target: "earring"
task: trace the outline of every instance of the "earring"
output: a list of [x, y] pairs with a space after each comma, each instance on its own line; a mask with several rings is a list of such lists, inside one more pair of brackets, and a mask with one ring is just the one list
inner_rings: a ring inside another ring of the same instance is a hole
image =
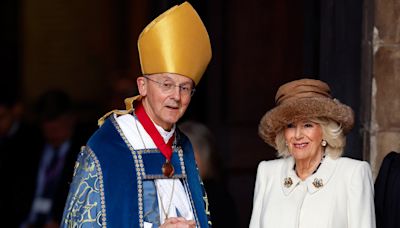
[[321, 145], [323, 147], [327, 146], [327, 141], [326, 140], [322, 140]]
[[288, 147], [288, 144], [285, 140], [285, 146]]

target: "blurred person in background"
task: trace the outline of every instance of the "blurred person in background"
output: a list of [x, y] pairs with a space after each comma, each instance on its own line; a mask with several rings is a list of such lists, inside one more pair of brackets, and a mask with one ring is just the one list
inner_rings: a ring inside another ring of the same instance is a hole
[[20, 222], [29, 209], [29, 206], [25, 203], [28, 199], [25, 195], [21, 193], [27, 180], [26, 176], [28, 173], [32, 164], [29, 157], [31, 153], [38, 150], [39, 139], [38, 129], [26, 120], [24, 115], [25, 111], [24, 105], [19, 96], [18, 91], [5, 83], [0, 90], [0, 177], [2, 181], [1, 188], [2, 193], [0, 199], [0, 217], [2, 221], [6, 221], [10, 227], [17, 227]]
[[48, 228], [53, 227], [58, 227], [61, 220], [65, 201], [68, 193], [70, 179], [73, 173], [74, 164], [79, 150], [88, 137], [85, 133], [89, 129], [80, 129], [70, 96], [66, 92], [59, 90], [50, 90], [41, 95], [36, 104], [36, 112], [41, 132], [40, 149], [30, 155], [31, 157], [30, 162], [34, 164], [32, 171], [26, 174], [32, 180], [25, 189], [26, 195], [30, 195], [29, 206], [30, 209], [26, 216], [22, 227], [35, 227], [39, 228], [44, 227]]
[[235, 204], [226, 186], [228, 178], [220, 156], [218, 153], [214, 136], [207, 126], [199, 122], [189, 120], [179, 124], [179, 128], [190, 140], [192, 144], [196, 161], [199, 171], [201, 177], [208, 196], [210, 211], [212, 212], [211, 216], [213, 223], [213, 227], [218, 228], [232, 227], [230, 228], [238, 227], [238, 218]]

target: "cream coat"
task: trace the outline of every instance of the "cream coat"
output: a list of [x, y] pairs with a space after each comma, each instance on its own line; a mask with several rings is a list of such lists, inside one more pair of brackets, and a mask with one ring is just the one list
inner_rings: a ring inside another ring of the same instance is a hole
[[339, 158], [334, 160], [326, 156], [317, 172], [309, 177], [304, 181], [298, 178], [293, 169], [294, 165], [294, 159], [290, 157], [285, 159], [280, 159], [269, 161], [264, 161], [260, 163], [258, 168], [254, 194], [253, 209], [250, 224], [250, 228], [367, 228], [376, 228], [373, 195], [373, 181], [369, 164], [365, 162], [347, 158]]

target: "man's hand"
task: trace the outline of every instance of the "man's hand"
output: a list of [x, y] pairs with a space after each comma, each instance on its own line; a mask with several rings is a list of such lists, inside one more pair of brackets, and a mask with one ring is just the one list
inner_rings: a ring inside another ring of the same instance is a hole
[[173, 217], [165, 220], [164, 224], [161, 225], [160, 228], [195, 228], [196, 226], [196, 224], [194, 220], [186, 220], [185, 218], [181, 217]]

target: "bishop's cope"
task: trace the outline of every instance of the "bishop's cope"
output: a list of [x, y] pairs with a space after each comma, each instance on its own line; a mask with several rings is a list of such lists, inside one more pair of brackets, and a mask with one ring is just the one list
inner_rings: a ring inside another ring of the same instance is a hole
[[192, 96], [211, 59], [211, 45], [207, 31], [201, 19], [195, 10], [187, 1], [169, 9], [150, 22], [143, 30], [138, 39], [138, 50], [142, 74], [136, 78], [139, 95], [125, 99], [126, 110], [112, 110], [98, 120], [99, 128], [90, 138], [78, 157], [65, 208], [61, 227], [141, 227], [149, 228], [188, 227], [211, 227], [210, 213], [208, 209], [208, 199], [196, 165], [193, 149], [189, 139], [178, 128], [176, 124], [186, 111]]

